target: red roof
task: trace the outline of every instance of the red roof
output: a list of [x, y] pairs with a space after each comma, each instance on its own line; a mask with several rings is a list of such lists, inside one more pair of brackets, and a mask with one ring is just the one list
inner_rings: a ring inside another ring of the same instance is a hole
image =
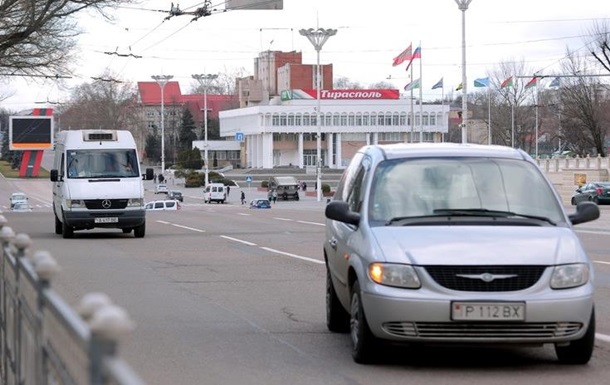
[[[147, 105], [161, 105], [161, 88], [158, 83], [154, 82], [138, 82], [138, 90], [142, 104]], [[182, 95], [180, 89], [179, 83], [174, 81], [170, 81], [166, 83], [163, 92], [163, 99], [164, 103], [178, 103], [182, 102]]]

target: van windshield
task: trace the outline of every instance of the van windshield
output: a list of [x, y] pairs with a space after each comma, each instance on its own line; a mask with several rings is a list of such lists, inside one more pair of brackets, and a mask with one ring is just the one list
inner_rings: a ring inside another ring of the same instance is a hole
[[67, 174], [68, 178], [108, 178], [112, 177], [116, 178], [135, 177], [139, 177], [139, 172], [137, 158], [135, 149], [88, 149], [80, 150], [67, 150]]

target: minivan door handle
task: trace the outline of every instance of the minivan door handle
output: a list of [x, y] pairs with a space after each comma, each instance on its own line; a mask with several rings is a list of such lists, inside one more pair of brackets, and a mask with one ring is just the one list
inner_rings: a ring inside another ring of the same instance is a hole
[[335, 250], [337, 249], [337, 239], [333, 236], [332, 238], [328, 240], [329, 245]]

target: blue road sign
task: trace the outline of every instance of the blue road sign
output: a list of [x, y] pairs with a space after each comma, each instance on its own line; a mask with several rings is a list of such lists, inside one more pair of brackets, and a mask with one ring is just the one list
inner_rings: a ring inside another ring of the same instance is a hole
[[239, 142], [243, 142], [244, 140], [244, 134], [241, 132], [237, 132], [235, 135], [235, 140]]
[[252, 182], [252, 178], [251, 176], [247, 176], [246, 179], [246, 183], [250, 183]]

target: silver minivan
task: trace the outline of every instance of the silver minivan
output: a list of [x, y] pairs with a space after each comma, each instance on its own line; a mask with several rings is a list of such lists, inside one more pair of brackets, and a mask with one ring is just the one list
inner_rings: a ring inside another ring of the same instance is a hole
[[327, 270], [326, 297], [327, 326], [330, 331], [351, 333], [352, 358], [359, 363], [371, 362], [382, 342], [413, 344], [532, 345], [554, 344], [559, 361], [572, 364], [587, 364], [593, 352], [595, 329], [593, 267], [572, 226], [599, 218], [599, 208], [591, 202], [581, 202], [571, 215], [566, 214], [556, 191], [529, 155], [520, 150], [504, 147], [467, 144], [436, 143], [432, 144], [368, 145], [357, 152], [344, 172], [333, 199], [326, 207], [326, 237], [323, 247]]

